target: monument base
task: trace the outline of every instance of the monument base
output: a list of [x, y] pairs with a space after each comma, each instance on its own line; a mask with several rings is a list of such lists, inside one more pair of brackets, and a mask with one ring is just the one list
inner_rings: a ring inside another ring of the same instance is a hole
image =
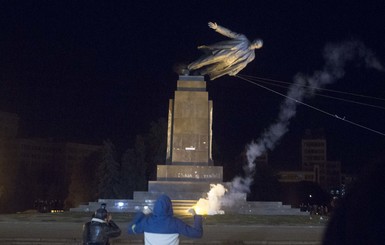
[[[238, 201], [232, 205], [224, 204], [221, 208], [225, 214], [237, 214], [260, 215], [297, 215], [304, 216], [309, 215], [309, 212], [302, 212], [297, 208], [293, 208], [289, 205], [284, 205], [280, 202], [256, 202]], [[86, 205], [80, 205], [79, 207], [70, 209], [71, 212], [93, 212], [99, 208], [100, 208], [101, 203], [106, 203], [108, 211], [114, 213], [132, 213], [140, 211], [146, 206], [153, 209], [156, 198], [161, 193], [148, 193], [145, 194], [141, 193], [136, 195], [150, 197], [150, 199], [99, 199], [98, 202], [91, 202]], [[197, 200], [176, 200], [172, 199], [174, 213], [178, 215], [182, 215], [186, 213], [188, 209], [194, 206], [197, 202]]]
[[[152, 207], [156, 199], [162, 194], [167, 194], [172, 199], [174, 210], [184, 211], [193, 206], [202, 198], [207, 198], [207, 194], [211, 188], [210, 184], [221, 184], [230, 191], [229, 183], [223, 183], [223, 168], [219, 166], [213, 166], [212, 153], [212, 132], [213, 102], [209, 99], [204, 76], [187, 76], [181, 75], [178, 80], [174, 98], [169, 100], [166, 159], [167, 165], [157, 165], [157, 180], [148, 182], [148, 192], [134, 192], [134, 200], [126, 200], [101, 199], [97, 202], [93, 202], [88, 205], [81, 206], [70, 211], [93, 211], [100, 207], [100, 203], [107, 203], [107, 209], [111, 212], [134, 212], [142, 210], [144, 206]], [[259, 204], [247, 202], [245, 193], [233, 194], [231, 194], [233, 204], [227, 206], [223, 203], [223, 210], [228, 213], [271, 214], [301, 214], [299, 210], [289, 208], [280, 202], [268, 203], [259, 202]]]
[[[190, 165], [186, 166], [170, 165], [158, 165], [157, 181], [148, 181], [148, 191], [135, 191], [132, 199], [99, 199], [98, 202], [91, 202], [87, 205], [80, 205], [79, 207], [70, 209], [70, 211], [77, 212], [92, 212], [99, 208], [101, 203], [106, 203], [109, 212], [137, 212], [143, 210], [144, 205], [152, 209], [156, 200], [161, 194], [166, 194], [172, 199], [174, 212], [176, 214], [184, 214], [187, 210], [195, 205], [202, 198], [207, 198], [207, 195], [211, 188], [211, 184], [220, 184], [229, 190], [231, 182], [222, 182], [222, 167], [212, 166], [200, 166]], [[298, 209], [293, 208], [289, 205], [284, 205], [280, 202], [248, 202], [246, 193], [233, 193], [230, 195], [225, 195], [223, 199], [227, 199], [222, 204], [221, 209], [227, 214], [273, 215], [309, 215], [305, 212], [302, 212]]]
[[148, 191], [151, 192], [155, 192], [168, 193], [168, 195], [172, 195], [172, 193], [177, 192], [196, 192], [201, 193], [201, 197], [205, 196], [210, 190], [210, 184], [221, 184], [225, 186], [227, 185], [227, 184], [215, 182], [211, 183], [212, 182], [199, 182], [179, 181], [149, 181], [148, 184]]
[[223, 178], [223, 166], [210, 166], [188, 165], [157, 165], [157, 181], [163, 181], [194, 182], [215, 183], [222, 182]]

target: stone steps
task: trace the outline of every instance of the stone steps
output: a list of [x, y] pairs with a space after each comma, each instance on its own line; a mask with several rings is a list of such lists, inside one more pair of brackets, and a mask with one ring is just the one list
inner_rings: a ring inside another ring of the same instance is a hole
[[[107, 204], [107, 210], [110, 212], [136, 212], [142, 210], [144, 206], [148, 206], [152, 210], [154, 206], [155, 200], [143, 200], [139, 201], [129, 200], [114, 200], [100, 199], [99, 202], [91, 202], [87, 204], [79, 205], [78, 207], [69, 209], [72, 212], [93, 212], [99, 208], [102, 202]], [[174, 213], [181, 211], [185, 212], [186, 211], [198, 202], [195, 200], [172, 200]], [[119, 207], [119, 203], [123, 203], [123, 206]]]
[[[225, 213], [230, 214], [239, 214], [262, 215], [310, 215], [306, 212], [301, 212], [300, 209], [293, 208], [289, 205], [283, 205], [282, 202], [254, 202], [240, 201], [232, 206], [228, 206], [222, 205], [222, 209]], [[155, 200], [144, 199], [146, 200], [127, 200], [101, 199], [97, 202], [91, 202], [86, 205], [81, 205], [76, 208], [69, 209], [73, 212], [93, 212], [100, 207], [100, 203], [107, 203], [107, 210], [110, 212], [135, 212], [143, 210], [144, 207], [147, 206], [152, 210], [154, 206]], [[190, 200], [172, 200], [174, 213], [183, 214], [190, 208], [194, 206], [197, 202], [197, 200]]]

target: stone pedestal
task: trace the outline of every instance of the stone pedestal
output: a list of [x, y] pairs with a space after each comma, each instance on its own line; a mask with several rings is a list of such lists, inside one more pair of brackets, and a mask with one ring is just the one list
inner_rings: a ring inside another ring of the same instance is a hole
[[[159, 195], [165, 193], [172, 199], [174, 211], [184, 212], [195, 204], [200, 198], [205, 197], [210, 190], [210, 184], [221, 184], [227, 188], [231, 183], [223, 183], [223, 169], [219, 166], [213, 166], [212, 153], [212, 129], [213, 105], [206, 90], [206, 83], [203, 76], [180, 76], [177, 85], [174, 98], [169, 100], [166, 165], [157, 165], [157, 180], [148, 182], [148, 192], [135, 191], [133, 200], [126, 200], [100, 199], [98, 203], [96, 202], [71, 210], [75, 211], [92, 211], [97, 209], [102, 202], [107, 203], [109, 212], [134, 212], [140, 210], [145, 206], [153, 207], [155, 201]], [[245, 193], [238, 193], [236, 206], [223, 207], [227, 213], [264, 214], [297, 215], [302, 213], [278, 202], [266, 203], [247, 203]]]
[[[152, 193], [158, 192], [181, 198], [194, 196], [192, 193], [206, 194], [210, 189], [210, 184], [222, 183], [223, 179], [223, 167], [213, 166], [212, 155], [212, 119], [213, 105], [206, 90], [206, 83], [203, 76], [180, 76], [177, 85], [177, 89], [175, 92], [174, 99], [170, 99], [169, 103], [168, 120], [168, 132], [166, 161], [168, 165], [157, 165], [157, 181], [149, 181], [148, 191]], [[177, 195], [171, 194], [177, 191]]]
[[213, 165], [211, 149], [212, 147], [212, 113], [213, 107], [212, 102], [208, 97], [208, 93], [206, 90], [206, 83], [202, 76], [180, 76], [177, 85], [174, 98], [169, 101], [168, 121], [167, 160], [167, 164], [176, 165], [203, 165], [201, 166]]

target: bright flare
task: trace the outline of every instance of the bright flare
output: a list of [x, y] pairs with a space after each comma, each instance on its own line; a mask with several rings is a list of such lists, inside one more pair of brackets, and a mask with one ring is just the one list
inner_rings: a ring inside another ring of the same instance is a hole
[[221, 199], [224, 195], [227, 190], [225, 189], [223, 185], [219, 184], [210, 184], [210, 190], [207, 194], [207, 198], [200, 198], [199, 200], [193, 208], [194, 208], [196, 213], [202, 215], [207, 215], [224, 214], [224, 211], [220, 209], [221, 207]]

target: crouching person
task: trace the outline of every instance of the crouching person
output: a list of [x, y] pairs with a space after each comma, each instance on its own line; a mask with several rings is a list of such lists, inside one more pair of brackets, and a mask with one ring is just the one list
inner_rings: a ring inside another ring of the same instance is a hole
[[109, 238], [117, 237], [121, 235], [121, 230], [112, 219], [111, 214], [105, 209], [105, 205], [102, 205], [102, 207], [95, 211], [92, 220], [83, 225], [83, 245], [109, 245]]
[[146, 214], [142, 212], [137, 213], [133, 221], [129, 224], [128, 231], [129, 234], [140, 234], [144, 233], [144, 240], [146, 245], [179, 245], [179, 235], [183, 235], [187, 237], [196, 238], [201, 238], [203, 234], [202, 221], [202, 216], [196, 214], [192, 208], [189, 212], [193, 214], [194, 220], [194, 225], [190, 226], [178, 218], [173, 216], [173, 209], [171, 199], [166, 195], [161, 195], [156, 201], [153, 212]]

